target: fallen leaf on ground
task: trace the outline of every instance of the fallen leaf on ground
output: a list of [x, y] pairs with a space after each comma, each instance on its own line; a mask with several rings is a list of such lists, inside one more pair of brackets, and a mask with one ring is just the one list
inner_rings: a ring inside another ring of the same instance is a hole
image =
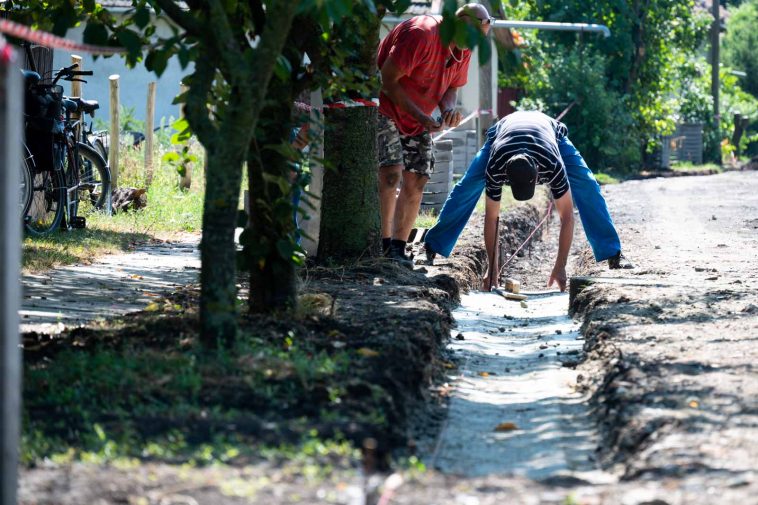
[[380, 355], [380, 353], [372, 349], [364, 347], [360, 348], [356, 352], [363, 357], [369, 358], [376, 357]]
[[155, 303], [156, 302], [152, 302], [146, 306], [144, 310], [150, 312], [159, 310], [160, 307], [159, 304]]
[[511, 422], [502, 422], [496, 426], [494, 431], [499, 432], [503, 432], [516, 430], [519, 428], [518, 427], [515, 423]]
[[442, 362], [443, 366], [448, 369], [451, 369], [455, 368], [455, 365], [449, 362]]

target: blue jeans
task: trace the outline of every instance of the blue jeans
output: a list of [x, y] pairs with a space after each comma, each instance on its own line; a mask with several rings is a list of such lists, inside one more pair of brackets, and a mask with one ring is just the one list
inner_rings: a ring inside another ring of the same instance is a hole
[[[586, 236], [592, 248], [596, 260], [600, 261], [610, 258], [621, 250], [620, 241], [598, 183], [579, 152], [566, 136], [559, 144], [559, 150], [565, 165], [573, 200], [578, 210]], [[441, 210], [437, 223], [429, 230], [424, 241], [433, 251], [446, 257], [450, 255], [459, 237], [473, 212], [485, 186], [485, 171], [495, 133], [494, 125], [487, 133], [487, 139], [462, 178], [454, 187]]]

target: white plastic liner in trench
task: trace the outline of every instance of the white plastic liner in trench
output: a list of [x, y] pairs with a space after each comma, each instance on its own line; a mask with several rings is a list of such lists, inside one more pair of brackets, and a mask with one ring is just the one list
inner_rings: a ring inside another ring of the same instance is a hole
[[497, 475], [515, 475], [537, 480], [569, 475], [591, 481], [607, 480], [607, 476], [597, 471], [594, 456], [597, 440], [587, 404], [587, 397], [576, 390], [578, 372], [563, 363], [575, 361], [580, 357], [582, 343], [577, 324], [567, 316], [568, 294], [556, 292], [526, 293], [529, 297], [525, 308], [520, 302], [507, 300], [495, 293], [473, 292], [463, 297], [461, 305], [453, 314], [457, 322], [451, 346], [459, 360], [458, 375], [452, 377], [448, 417], [443, 426], [433, 453], [427, 460], [431, 466], [445, 473], [468, 476]]

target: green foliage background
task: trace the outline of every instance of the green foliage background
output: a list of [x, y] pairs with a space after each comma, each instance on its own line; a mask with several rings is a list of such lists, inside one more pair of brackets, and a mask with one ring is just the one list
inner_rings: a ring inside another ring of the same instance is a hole
[[[511, 0], [504, 3], [507, 18], [567, 22], [586, 22], [607, 25], [611, 31], [611, 37], [569, 32], [519, 31], [526, 43], [520, 49], [501, 51], [500, 87], [518, 87], [525, 93], [516, 106], [521, 109], [538, 109], [556, 117], [573, 101], [577, 103], [564, 118], [572, 139], [594, 170], [635, 171], [654, 163], [652, 156], [663, 135], [671, 134], [677, 122], [703, 122], [706, 141], [704, 153], [711, 153], [721, 140], [731, 135], [734, 112], [756, 115], [756, 99], [739, 88], [739, 83], [726, 66], [721, 70], [721, 89], [722, 135], [718, 139], [713, 126], [710, 88], [709, 33], [712, 18], [709, 13], [695, 8], [693, 0], [652, 0], [647, 2], [614, 0], [599, 2], [587, 0]], [[756, 4], [756, 0], [743, 2], [730, 20], [724, 47], [750, 47], [756, 18], [736, 12], [747, 11]], [[729, 40], [739, 40], [743, 46]]]

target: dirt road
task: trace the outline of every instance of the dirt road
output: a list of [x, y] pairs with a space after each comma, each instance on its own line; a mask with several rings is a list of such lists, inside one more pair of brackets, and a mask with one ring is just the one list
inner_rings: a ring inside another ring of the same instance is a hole
[[[754, 172], [729, 173], [715, 176], [634, 181], [604, 188], [627, 254], [638, 266], [632, 271], [611, 271], [591, 258], [581, 227], [577, 231], [568, 275], [589, 275], [597, 281], [574, 301], [575, 317], [583, 323], [585, 360], [577, 368], [575, 391], [587, 393], [587, 406], [600, 434], [596, 456], [597, 468], [616, 478], [616, 482], [594, 485], [581, 479], [537, 480], [501, 474], [475, 478], [431, 474], [419, 479], [396, 496], [397, 503], [549, 503], [626, 504], [757, 503], [758, 485], [755, 474], [758, 463], [758, 377], [755, 366], [758, 355], [758, 175]], [[526, 289], [544, 289], [555, 254], [557, 223], [553, 222], [543, 238], [507, 274], [519, 278]]]

